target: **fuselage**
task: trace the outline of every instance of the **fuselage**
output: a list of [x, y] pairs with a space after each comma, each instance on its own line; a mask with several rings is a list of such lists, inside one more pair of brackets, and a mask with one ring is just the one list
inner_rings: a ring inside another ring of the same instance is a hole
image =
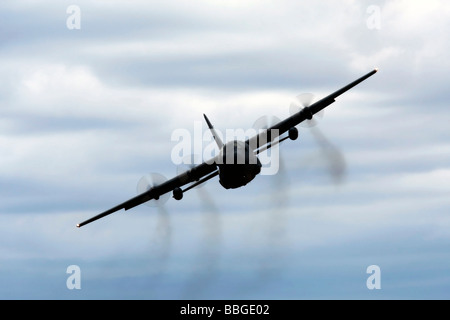
[[221, 150], [219, 156], [215, 159], [219, 170], [219, 181], [222, 186], [227, 189], [235, 189], [244, 186], [254, 179], [261, 171], [262, 164], [246, 142], [234, 140], [225, 144]]

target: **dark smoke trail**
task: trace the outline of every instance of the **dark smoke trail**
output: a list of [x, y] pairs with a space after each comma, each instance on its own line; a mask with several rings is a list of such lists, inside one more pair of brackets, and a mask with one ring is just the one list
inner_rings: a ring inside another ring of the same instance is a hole
[[269, 286], [276, 281], [281, 274], [281, 270], [285, 256], [284, 248], [286, 244], [287, 220], [287, 216], [285, 210], [289, 200], [289, 195], [288, 191], [289, 181], [284, 165], [280, 159], [280, 168], [276, 175], [264, 177], [274, 182], [269, 185], [268, 196], [264, 198], [268, 201], [262, 207], [271, 207], [261, 218], [264, 222], [261, 226], [260, 231], [263, 235], [265, 241], [257, 257], [257, 268], [251, 277], [244, 281], [240, 281], [239, 285], [236, 289], [238, 290], [239, 298], [249, 295], [253, 297], [257, 294], [263, 291], [265, 287]]
[[315, 139], [318, 144], [320, 148], [326, 164], [327, 169], [334, 184], [338, 185], [344, 182], [346, 175], [346, 171], [347, 167], [345, 159], [343, 153], [327, 139], [323, 133], [316, 127], [311, 127], [311, 133]]
[[213, 199], [209, 194], [205, 188], [199, 188], [198, 193], [202, 207], [204, 224], [203, 225], [204, 233], [197, 259], [195, 259], [196, 265], [193, 275], [189, 279], [182, 294], [185, 299], [193, 299], [204, 298], [204, 294], [210, 286], [214, 284], [214, 280], [218, 273], [218, 267], [220, 255], [220, 247], [222, 235], [222, 229], [219, 211], [214, 203]]
[[150, 244], [152, 257], [151, 262], [151, 267], [153, 272], [153, 276], [157, 278], [157, 279], [161, 279], [161, 276], [167, 272], [168, 264], [169, 259], [170, 259], [172, 243], [172, 228], [168, 212], [164, 207], [157, 207], [158, 211], [156, 227]]

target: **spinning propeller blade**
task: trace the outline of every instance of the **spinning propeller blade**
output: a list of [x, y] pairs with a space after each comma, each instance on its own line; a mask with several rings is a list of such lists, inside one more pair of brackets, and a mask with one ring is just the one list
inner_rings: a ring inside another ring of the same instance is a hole
[[[311, 93], [304, 93], [297, 96], [295, 101], [291, 102], [289, 110], [291, 115], [293, 115], [299, 112], [306, 107], [309, 107], [313, 102], [315, 98], [315, 96]], [[311, 120], [306, 120], [301, 123], [300, 124], [301, 127], [309, 128], [314, 127], [318, 124], [317, 118], [323, 118], [324, 114], [324, 110], [320, 110]]]
[[[137, 195], [141, 194], [149, 190], [154, 187], [162, 184], [167, 181], [167, 178], [160, 174], [156, 173], [150, 173], [145, 175], [138, 181], [137, 188]], [[159, 197], [159, 199], [155, 199], [145, 202], [146, 205], [150, 207], [158, 207], [163, 205], [170, 198], [170, 194], [166, 193]]]

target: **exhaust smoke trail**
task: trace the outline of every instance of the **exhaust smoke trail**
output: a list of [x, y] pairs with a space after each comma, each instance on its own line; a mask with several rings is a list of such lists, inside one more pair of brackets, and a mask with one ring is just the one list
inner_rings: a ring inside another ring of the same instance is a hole
[[245, 281], [241, 281], [236, 288], [240, 298], [247, 298], [247, 294], [252, 297], [261, 292], [263, 288], [278, 280], [285, 256], [286, 234], [288, 221], [285, 209], [289, 201], [289, 194], [288, 192], [289, 180], [280, 156], [279, 170], [277, 174], [272, 176], [266, 177], [274, 182], [268, 186], [269, 190], [261, 191], [267, 194], [266, 202], [260, 206], [264, 208], [270, 207], [261, 218], [262, 223], [259, 230], [263, 235], [264, 244], [259, 247], [261, 248], [256, 257], [256, 266], [252, 276]]
[[182, 296], [187, 299], [204, 298], [204, 294], [210, 286], [214, 284], [214, 280], [218, 274], [218, 268], [221, 250], [220, 249], [222, 238], [222, 226], [220, 218], [220, 213], [211, 196], [205, 188], [199, 188], [197, 193], [200, 198], [200, 202], [202, 206], [203, 217], [203, 229], [204, 231], [200, 247], [196, 261], [196, 267], [193, 274], [188, 280], [182, 293]]
[[157, 211], [158, 211], [155, 231], [151, 240], [150, 241], [150, 251], [151, 257], [150, 261], [151, 275], [151, 279], [148, 284], [156, 289], [161, 282], [165, 274], [167, 274], [168, 268], [168, 263], [170, 259], [172, 248], [172, 243], [173, 235], [171, 223], [169, 215], [167, 211], [164, 207], [157, 207]]
[[318, 144], [321, 150], [322, 155], [324, 159], [327, 170], [334, 184], [338, 185], [343, 183], [346, 177], [346, 172], [347, 166], [345, 158], [342, 152], [328, 140], [322, 132], [316, 127], [310, 127], [311, 133]]

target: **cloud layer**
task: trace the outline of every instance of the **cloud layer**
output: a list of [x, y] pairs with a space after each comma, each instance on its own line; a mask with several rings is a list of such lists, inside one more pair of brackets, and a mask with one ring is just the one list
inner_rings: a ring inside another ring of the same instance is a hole
[[[132, 298], [145, 299], [212, 298], [237, 299], [420, 298], [449, 299], [450, 278], [448, 195], [450, 191], [448, 90], [450, 5], [443, 1], [323, 1], [314, 4], [301, 1], [171, 1], [159, 3], [144, 1], [111, 1], [101, 5], [79, 0], [81, 30], [68, 30], [66, 24], [68, 2], [4, 1], [0, 6], [0, 221], [0, 297], [6, 299], [103, 299]], [[176, 167], [171, 161], [171, 133], [180, 127], [192, 131], [205, 112], [218, 129], [249, 128], [261, 115], [289, 116], [289, 102], [302, 92], [313, 92], [319, 99], [379, 66], [379, 73], [341, 97], [327, 111], [318, 128], [345, 159], [346, 169], [345, 181], [336, 185], [328, 173], [330, 168], [310, 129], [301, 128], [299, 141], [288, 141], [281, 146], [283, 169], [278, 176], [260, 176], [242, 190], [224, 190], [214, 179], [203, 190], [191, 190], [181, 202], [168, 201], [165, 213], [145, 206], [116, 214], [79, 230], [75, 224], [133, 196], [139, 178], [149, 172], [158, 172], [170, 177], [176, 174]], [[366, 267], [376, 264], [382, 269], [382, 290], [375, 292], [366, 288]], [[66, 268], [74, 263], [82, 269], [82, 290], [68, 290]], [[379, 28], [370, 28], [367, 21], [374, 18], [370, 5], [379, 10]]]

